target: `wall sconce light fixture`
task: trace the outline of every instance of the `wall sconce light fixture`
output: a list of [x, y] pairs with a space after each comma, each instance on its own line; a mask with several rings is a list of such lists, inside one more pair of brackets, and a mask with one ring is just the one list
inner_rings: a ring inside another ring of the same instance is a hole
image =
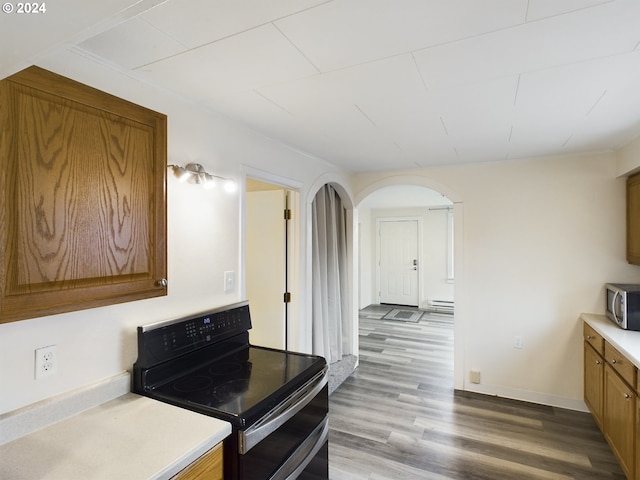
[[218, 180], [224, 181], [224, 189], [228, 192], [236, 192], [237, 186], [234, 180], [218, 176], [205, 171], [203, 166], [197, 163], [188, 163], [185, 167], [173, 164], [167, 166], [172, 169], [174, 174], [178, 179], [178, 181], [201, 185], [205, 188], [214, 188]]

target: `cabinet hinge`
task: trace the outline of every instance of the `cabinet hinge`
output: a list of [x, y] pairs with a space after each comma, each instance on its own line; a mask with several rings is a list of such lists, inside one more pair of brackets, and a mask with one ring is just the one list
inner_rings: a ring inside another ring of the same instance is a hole
[[292, 216], [291, 209], [285, 209], [284, 212], [284, 219], [286, 220], [290, 220]]
[[285, 292], [284, 295], [284, 303], [290, 303], [291, 301], [291, 293], [289, 292]]

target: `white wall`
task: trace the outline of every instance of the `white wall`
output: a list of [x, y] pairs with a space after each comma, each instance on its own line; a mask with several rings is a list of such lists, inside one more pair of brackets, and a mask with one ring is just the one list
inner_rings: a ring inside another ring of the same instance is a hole
[[[358, 175], [355, 185], [356, 198], [384, 179], [395, 178], [422, 178], [455, 193], [464, 208], [461, 237], [457, 245], [456, 259], [463, 263], [456, 266], [456, 372], [462, 383], [458, 388], [584, 410], [582, 390], [582, 350], [581, 325], [578, 319], [581, 312], [604, 313], [603, 283], [611, 281], [640, 283], [640, 267], [628, 265], [625, 260], [625, 180], [616, 176], [616, 158], [614, 154], [510, 161], [473, 165], [429, 168], [405, 172]], [[469, 369], [481, 370], [481, 385], [471, 384], [467, 381]], [[523, 337], [524, 349], [513, 349], [515, 335]]]
[[[371, 234], [372, 222], [371, 208], [359, 206], [358, 211], [359, 224], [358, 225], [358, 272], [359, 281], [358, 300], [358, 308], [361, 309], [376, 302], [375, 288], [376, 289], [375, 271], [372, 271], [371, 263], [375, 257], [375, 246], [374, 239]], [[372, 224], [375, 225], [375, 219]]]
[[[241, 192], [229, 196], [222, 189], [205, 190], [189, 184], [180, 184], [168, 173], [168, 266], [169, 296], [0, 325], [0, 414], [130, 369], [137, 357], [136, 326], [181, 316], [241, 300]], [[240, 180], [241, 170], [246, 166], [290, 178], [301, 183], [301, 198], [306, 199], [311, 185], [328, 172], [336, 179], [344, 179], [343, 174], [326, 163], [315, 160], [215, 115], [110, 69], [72, 51], [55, 54], [38, 65], [168, 115], [168, 141], [169, 163], [185, 164], [191, 161], [199, 162], [209, 171]], [[56, 375], [39, 381], [34, 380], [34, 349], [51, 344], [58, 345], [59, 368]], [[291, 340], [291, 348], [308, 351], [311, 343], [307, 317]], [[224, 293], [223, 271], [237, 271], [236, 290]], [[306, 280], [305, 262], [301, 261], [300, 279]], [[301, 317], [307, 307], [301, 302]]]
[[454, 300], [454, 284], [447, 281], [447, 210], [430, 210], [427, 206], [419, 208], [405, 208], [371, 209], [365, 208], [360, 212], [360, 222], [361, 246], [366, 246], [364, 250], [360, 252], [360, 276], [361, 280], [360, 301], [360, 308], [379, 301], [377, 280], [377, 251], [376, 246], [377, 234], [377, 220], [381, 219], [404, 218], [420, 218], [420, 229], [419, 237], [420, 241], [419, 294], [420, 308], [427, 308], [429, 300]]
[[[578, 314], [584, 311], [602, 313], [604, 282], [640, 282], [640, 268], [625, 264], [624, 179], [618, 178], [615, 154], [565, 158], [553, 158], [433, 168], [404, 172], [425, 180], [464, 208], [464, 216], [455, 217], [463, 226], [461, 239], [457, 239], [456, 296], [456, 369], [462, 371], [463, 388], [547, 403], [579, 408], [582, 403], [582, 341]], [[237, 285], [241, 285], [240, 197], [180, 184], [170, 177], [168, 183], [168, 224], [169, 296], [160, 298], [0, 325], [0, 414], [50, 396], [90, 383], [130, 368], [136, 357], [135, 326], [162, 320], [241, 300], [239, 288], [227, 295], [223, 290], [223, 271], [238, 271]], [[302, 292], [308, 287], [307, 257], [309, 200], [325, 180], [346, 182], [344, 173], [209, 113], [73, 53], [65, 51], [39, 65], [169, 115], [169, 163], [196, 161], [218, 174], [238, 178], [243, 165], [291, 178], [301, 184], [301, 272]], [[34, 349], [49, 344], [58, 344], [59, 370], [55, 376], [36, 382], [33, 378]], [[397, 175], [389, 172], [358, 176], [353, 191], [359, 194], [375, 183]], [[291, 339], [304, 349], [309, 347], [309, 327], [299, 321], [300, 331]], [[475, 386], [465, 382], [470, 368], [482, 371], [482, 384]], [[513, 350], [513, 335], [523, 336], [524, 349]], [[307, 306], [303, 297], [300, 309], [304, 314]]]

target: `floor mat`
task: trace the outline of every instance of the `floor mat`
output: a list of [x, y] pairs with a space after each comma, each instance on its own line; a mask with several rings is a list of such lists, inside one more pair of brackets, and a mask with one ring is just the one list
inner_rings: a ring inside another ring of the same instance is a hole
[[413, 310], [397, 309], [393, 309], [383, 316], [382, 319], [389, 320], [395, 320], [407, 322], [417, 323], [425, 312]]

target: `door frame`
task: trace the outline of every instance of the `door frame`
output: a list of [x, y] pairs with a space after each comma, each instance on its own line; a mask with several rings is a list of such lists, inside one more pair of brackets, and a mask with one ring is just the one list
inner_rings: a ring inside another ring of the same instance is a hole
[[381, 304], [381, 269], [380, 265], [381, 261], [381, 250], [380, 241], [381, 223], [383, 222], [398, 221], [416, 221], [417, 225], [417, 255], [418, 271], [417, 280], [418, 308], [421, 308], [423, 298], [422, 293], [422, 283], [421, 278], [422, 272], [421, 268], [422, 264], [422, 219], [418, 216], [404, 216], [400, 217], [376, 217], [376, 223], [375, 248], [376, 254], [375, 258], [376, 284], [376, 293], [377, 303]]
[[302, 295], [300, 265], [301, 206], [300, 202], [302, 183], [289, 178], [277, 175], [247, 166], [242, 166], [241, 178], [242, 184], [240, 199], [240, 253], [241, 257], [240, 264], [240, 288], [241, 300], [245, 300], [247, 295], [246, 288], [246, 182], [248, 178], [283, 188], [291, 193], [288, 205], [293, 214], [288, 228], [287, 253], [288, 262], [286, 271], [288, 286], [288, 290], [291, 294], [291, 301], [288, 305], [287, 314], [287, 321], [285, 326], [286, 348], [297, 348], [297, 343], [294, 336], [301, 317], [301, 299]]

